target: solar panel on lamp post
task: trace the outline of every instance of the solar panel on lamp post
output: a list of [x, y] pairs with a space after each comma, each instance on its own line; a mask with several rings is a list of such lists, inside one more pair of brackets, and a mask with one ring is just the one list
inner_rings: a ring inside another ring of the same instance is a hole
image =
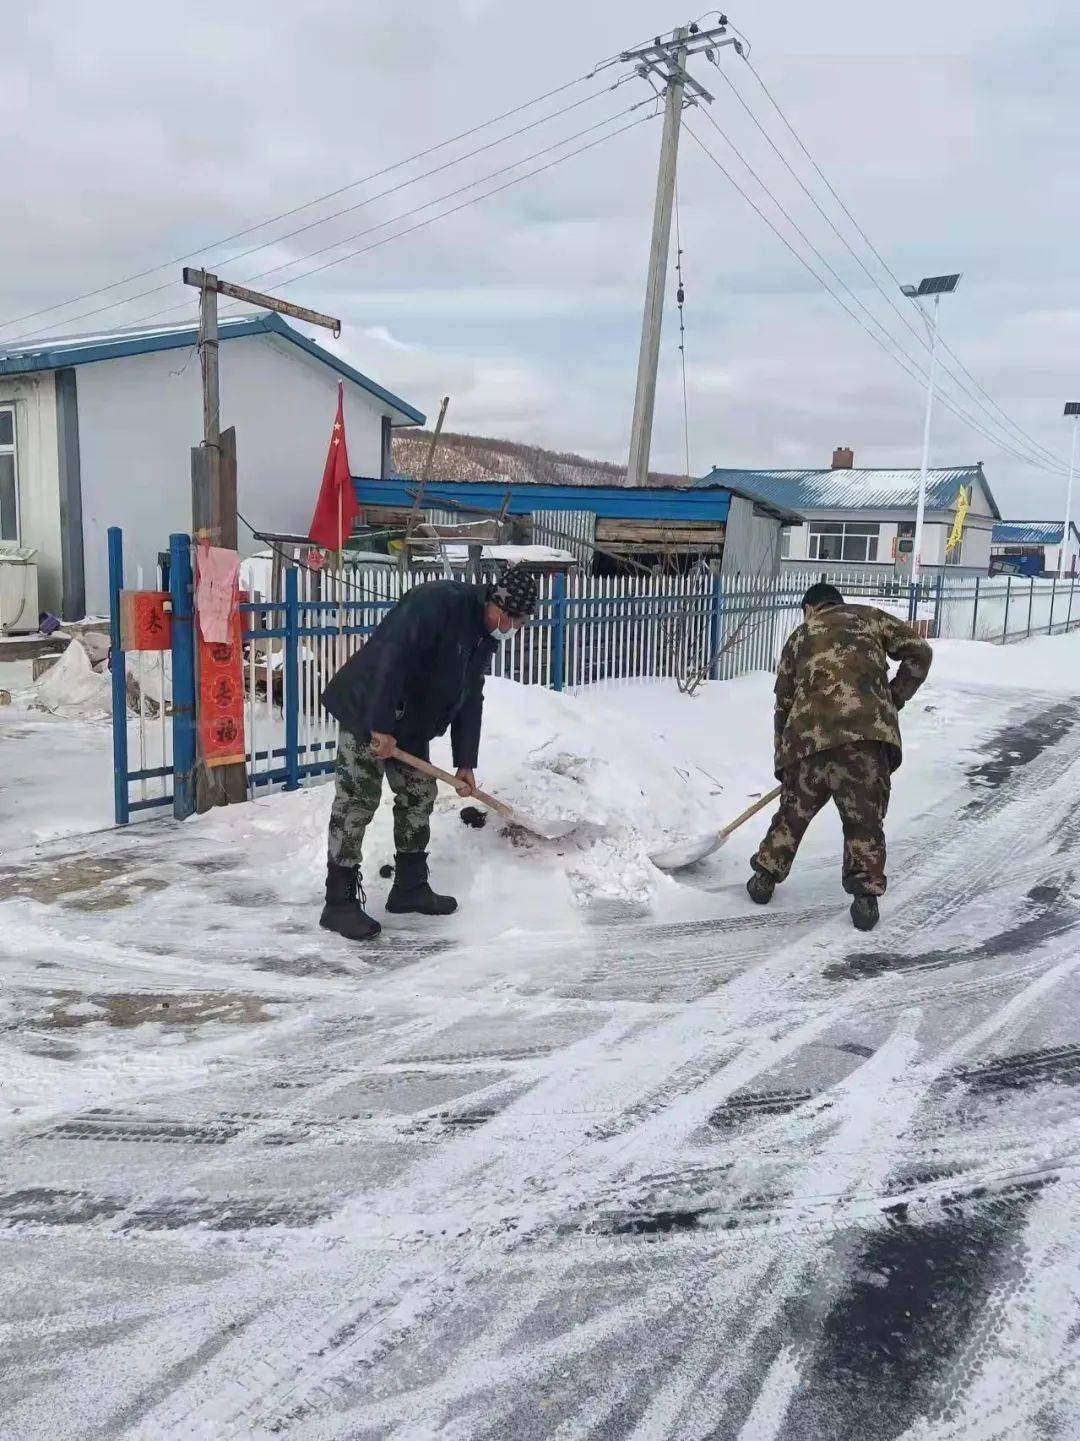
[[1073, 419], [1073, 430], [1062, 541], [1059, 557], [1059, 579], [1063, 579], [1066, 574], [1066, 559], [1070, 544], [1071, 514], [1072, 510], [1073, 488], [1077, 448], [1077, 432], [1080, 419], [1080, 402], [1069, 402], [1065, 404], [1064, 415]]
[[902, 293], [922, 309], [921, 300], [932, 296], [934, 307], [928, 322], [931, 339], [931, 354], [923, 437], [923, 442], [912, 560], [912, 582], [920, 581], [927, 485], [930, 432], [937, 364], [937, 336], [939, 303], [942, 295], [953, 293], [961, 276], [957, 273], [923, 278], [917, 287], [909, 285], [901, 287]]

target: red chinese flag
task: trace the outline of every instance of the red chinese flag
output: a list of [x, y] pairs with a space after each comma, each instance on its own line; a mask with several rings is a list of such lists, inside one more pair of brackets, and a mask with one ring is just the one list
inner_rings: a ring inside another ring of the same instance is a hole
[[338, 407], [318, 499], [309, 530], [309, 538], [328, 551], [341, 550], [343, 539], [348, 539], [359, 508], [350, 472], [345, 435], [343, 409], [343, 383], [339, 383]]

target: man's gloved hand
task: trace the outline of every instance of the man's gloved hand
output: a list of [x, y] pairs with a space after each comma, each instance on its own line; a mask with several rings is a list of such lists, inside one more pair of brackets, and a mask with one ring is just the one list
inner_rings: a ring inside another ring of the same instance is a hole
[[371, 751], [376, 759], [383, 761], [391, 758], [397, 746], [396, 737], [392, 735], [373, 731], [371, 735]]
[[467, 798], [476, 794], [476, 782], [474, 772], [471, 768], [459, 767], [456, 772], [457, 792], [460, 797]]

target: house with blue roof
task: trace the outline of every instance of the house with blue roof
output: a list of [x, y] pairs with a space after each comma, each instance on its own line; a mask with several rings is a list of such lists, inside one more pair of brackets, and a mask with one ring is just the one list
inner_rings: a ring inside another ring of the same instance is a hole
[[[803, 515], [802, 523], [785, 528], [782, 546], [784, 569], [817, 573], [871, 572], [888, 568], [910, 573], [920, 478], [920, 469], [856, 469], [851, 449], [844, 447], [835, 450], [830, 468], [813, 470], [751, 470], [715, 468], [696, 483], [703, 488], [730, 486], [763, 502], [785, 505]], [[928, 470], [922, 562], [923, 571], [983, 575], [989, 573], [992, 533], [1001, 516], [981, 463]], [[966, 494], [968, 506], [959, 547], [947, 552], [947, 542], [954, 525], [961, 493]]]
[[992, 536], [991, 569], [993, 573], [1008, 573], [1038, 576], [1077, 575], [1080, 552], [1080, 533], [1074, 521], [1069, 523], [1069, 542], [1062, 565], [1061, 549], [1065, 528], [1064, 521], [1025, 521], [1004, 521], [995, 525]]
[[[0, 543], [37, 551], [39, 606], [71, 620], [108, 611], [106, 531], [112, 524], [123, 527], [127, 584], [154, 585], [157, 559], [171, 532], [191, 530], [190, 450], [202, 437], [201, 380], [194, 325], [181, 324], [0, 346]], [[273, 313], [257, 313], [220, 320], [221, 424], [237, 428], [239, 513], [260, 533], [307, 533], [323, 470], [340, 380], [344, 382], [347, 445], [353, 471], [377, 476], [389, 474], [392, 428], [424, 424], [423, 413]], [[250, 554], [263, 544], [241, 525], [241, 553]]]

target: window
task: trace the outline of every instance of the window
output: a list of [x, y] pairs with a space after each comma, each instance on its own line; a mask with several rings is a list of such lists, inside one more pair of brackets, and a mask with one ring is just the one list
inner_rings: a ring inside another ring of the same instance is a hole
[[16, 452], [15, 445], [15, 416], [13, 407], [0, 408], [0, 540], [19, 541]]
[[781, 560], [789, 560], [791, 551], [791, 534], [792, 528], [789, 524], [781, 527], [780, 540], [780, 556]]
[[819, 521], [809, 523], [809, 558], [813, 560], [838, 561], [862, 563], [877, 561], [880, 527], [878, 523], [860, 523], [844, 521]]

